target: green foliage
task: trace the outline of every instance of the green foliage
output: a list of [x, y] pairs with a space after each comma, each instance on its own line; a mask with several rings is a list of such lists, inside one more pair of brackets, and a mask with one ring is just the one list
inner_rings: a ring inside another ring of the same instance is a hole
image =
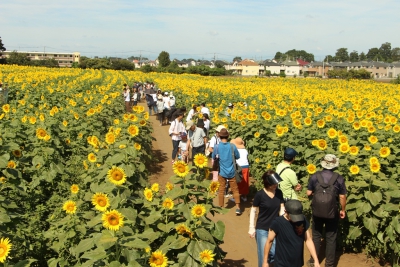
[[165, 67], [169, 66], [171, 62], [169, 53], [165, 51], [163, 51], [159, 54], [158, 58], [159, 62], [159, 66], [161, 67]]
[[155, 67], [149, 66], [151, 65], [147, 64], [141, 67], [140, 68], [139, 70], [145, 73], [154, 72], [158, 71], [157, 70], [157, 68]]
[[6, 47], [5, 49], [3, 42], [2, 44], [2, 40], [0, 36], [0, 57], [2, 54], [1, 52], [6, 51]]
[[337, 51], [335, 55], [334, 60], [338, 62], [344, 62], [349, 60], [349, 56], [348, 53], [347, 48], [340, 48], [338, 49], [337, 50]]
[[314, 61], [314, 55], [311, 53], [309, 53], [304, 50], [300, 50], [292, 49], [293, 50], [288, 50], [288, 51], [284, 53], [278, 52], [276, 53], [274, 58], [277, 60], [281, 61], [285, 61], [287, 59], [293, 59], [291, 60], [297, 59], [301, 59], [308, 62]]
[[237, 56], [233, 58], [232, 62], [241, 62], [242, 60], [243, 59], [239, 56]]
[[348, 71], [344, 69], [335, 69], [327, 71], [327, 74], [329, 78], [351, 79], [371, 79], [371, 73], [364, 69], [356, 70], [351, 69], [351, 70]]
[[135, 69], [135, 65], [131, 62], [127, 60], [123, 59], [119, 59], [117, 60], [113, 60], [111, 63], [111, 68], [115, 70], [133, 70]]
[[15, 51], [12, 51], [9, 56], [6, 60], [7, 64], [14, 65], [18, 65], [27, 66], [31, 64], [31, 61], [27, 54], [23, 53], [19, 53]]

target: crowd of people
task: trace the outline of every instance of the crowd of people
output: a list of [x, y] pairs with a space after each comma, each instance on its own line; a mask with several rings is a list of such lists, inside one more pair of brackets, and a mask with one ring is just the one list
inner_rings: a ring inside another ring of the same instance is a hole
[[[307, 194], [311, 200], [312, 206], [312, 225], [310, 230], [310, 223], [303, 214], [303, 207], [297, 196], [302, 187], [296, 174], [291, 167], [299, 153], [293, 148], [289, 147], [284, 150], [282, 162], [273, 170], [267, 170], [261, 178], [263, 182], [263, 188], [255, 194], [250, 211], [249, 236], [257, 241], [258, 267], [276, 266], [304, 266], [303, 252], [305, 243], [312, 257], [306, 262], [308, 267], [319, 267], [319, 257], [322, 237], [325, 233], [326, 250], [325, 254], [326, 260], [325, 267], [335, 267], [335, 260], [336, 242], [339, 220], [345, 218], [346, 198], [346, 189], [344, 178], [334, 170], [339, 166], [339, 160], [335, 155], [327, 154], [321, 161], [322, 171], [318, 171], [310, 177], [307, 187]], [[226, 196], [232, 196], [231, 200], [235, 202], [237, 215], [242, 215], [241, 202], [248, 201], [250, 179], [248, 153], [244, 140], [240, 137], [231, 138], [229, 131], [223, 124], [212, 129], [210, 122], [210, 112], [205, 103], [195, 105], [187, 112], [186, 108], [176, 109], [167, 117], [170, 123], [169, 134], [172, 140], [172, 165], [178, 159], [188, 163], [189, 159], [193, 159], [200, 153], [210, 157], [213, 181], [218, 181], [220, 185], [218, 193], [218, 205], [223, 207]], [[241, 167], [243, 178], [240, 182], [235, 179], [235, 170], [237, 165]], [[228, 117], [232, 113], [228, 110], [234, 108], [230, 102], [225, 113]], [[165, 98], [169, 94], [164, 94], [163, 103]], [[161, 97], [156, 100], [161, 101]]]

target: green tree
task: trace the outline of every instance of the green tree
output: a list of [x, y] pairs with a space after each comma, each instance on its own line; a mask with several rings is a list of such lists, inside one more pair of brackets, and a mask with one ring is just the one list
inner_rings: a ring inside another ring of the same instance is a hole
[[376, 48], [373, 48], [369, 49], [368, 54], [367, 52], [367, 56], [366, 54], [368, 60], [372, 60], [377, 61], [380, 57], [379, 53], [379, 49], [375, 47]]
[[165, 51], [163, 51], [159, 54], [158, 58], [160, 67], [165, 67], [169, 66], [171, 62], [169, 53]]
[[121, 59], [120, 60], [116, 60], [112, 61], [111, 65], [112, 69], [117, 70], [133, 70], [135, 69], [135, 65], [131, 62], [129, 60]]
[[338, 49], [337, 50], [337, 51], [335, 55], [335, 61], [341, 62], [348, 61], [349, 59], [349, 55], [347, 49], [348, 48], [340, 48]]
[[153, 67], [148, 64], [147, 64], [143, 66], [139, 69], [139, 70], [145, 73], [154, 72], [155, 70]]
[[277, 52], [276, 53], [274, 57], [275, 60], [280, 61], [284, 61], [286, 58], [286, 56], [280, 52], [279, 51]]
[[394, 61], [400, 61], [400, 47], [396, 47], [392, 49], [391, 54], [391, 60]]
[[330, 55], [328, 55], [324, 58], [324, 62], [333, 62], [334, 61], [334, 57]]
[[352, 62], [355, 62], [359, 60], [359, 55], [357, 51], [353, 50], [350, 54], [349, 56], [349, 60]]
[[361, 61], [365, 61], [367, 58], [366, 54], [363, 52], [361, 52], [359, 56], [359, 60]]
[[58, 62], [54, 59], [53, 58], [51, 59], [37, 60], [31, 61], [30, 65], [36, 66], [49, 67], [54, 68], [58, 68], [59, 66]]
[[7, 64], [23, 65], [25, 66], [30, 65], [31, 61], [29, 57], [28, 57], [26, 53], [19, 53], [15, 51], [11, 52], [9, 57], [6, 60]]
[[391, 60], [391, 43], [387, 42], [384, 42], [379, 49], [379, 54], [383, 60], [383, 61], [387, 62], [387, 61]]
[[3, 51], [6, 51], [6, 49], [3, 44], [2, 41], [1, 36], [0, 39], [0, 56], [1, 56]]
[[243, 61], [241, 60], [243, 59], [239, 56], [235, 56], [237, 57], [234, 57], [232, 62], [238, 61], [237, 62]]

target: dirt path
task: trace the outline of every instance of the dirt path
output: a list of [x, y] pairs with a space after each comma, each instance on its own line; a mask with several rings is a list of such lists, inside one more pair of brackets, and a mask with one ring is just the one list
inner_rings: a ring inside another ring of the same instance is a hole
[[[234, 207], [234, 203], [225, 198], [225, 207], [231, 209], [226, 215], [216, 215], [213, 220], [220, 220], [224, 222], [226, 227], [224, 242], [221, 247], [227, 254], [225, 260], [220, 266], [225, 267], [257, 267], [257, 254], [256, 241], [248, 237], [249, 214], [252, 198], [242, 205], [243, 214], [240, 216], [236, 216]], [[156, 120], [156, 116], [152, 115], [149, 119], [154, 128], [153, 137], [153, 153], [156, 159], [154, 163], [149, 167], [151, 172], [150, 183], [158, 182], [162, 188], [172, 175], [174, 175], [171, 164], [172, 143], [168, 133], [169, 125], [160, 126]], [[367, 260], [365, 254], [343, 254], [338, 256], [338, 263], [337, 267], [377, 267], [382, 265]], [[306, 247], [304, 257], [305, 261], [309, 259], [309, 254]], [[141, 103], [145, 108], [147, 111], [147, 106], [143, 103]], [[213, 203], [217, 204], [217, 198], [215, 198]], [[324, 266], [324, 260], [321, 265]]]

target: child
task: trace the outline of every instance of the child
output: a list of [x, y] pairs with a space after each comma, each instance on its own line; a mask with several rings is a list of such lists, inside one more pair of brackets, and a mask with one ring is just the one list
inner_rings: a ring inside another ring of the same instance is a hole
[[157, 98], [158, 100], [156, 104], [157, 106], [158, 115], [158, 119], [160, 122], [160, 126], [164, 125], [163, 124], [163, 107], [164, 105], [163, 98], [160, 94]]
[[178, 159], [183, 161], [186, 163], [188, 163], [188, 156], [187, 139], [187, 135], [184, 131], [182, 134], [181, 132], [181, 140], [178, 147]]

